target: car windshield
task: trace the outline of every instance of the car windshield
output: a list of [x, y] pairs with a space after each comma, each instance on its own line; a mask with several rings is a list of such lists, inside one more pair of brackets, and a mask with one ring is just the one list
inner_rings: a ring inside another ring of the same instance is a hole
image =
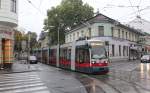
[[36, 57], [34, 56], [30, 56], [29, 59], [32, 60], [36, 60]]
[[146, 55], [142, 56], [142, 58], [149, 58], [150, 56], [150, 55]]
[[91, 52], [92, 54], [92, 59], [99, 59], [106, 58], [106, 54], [105, 47], [103, 46], [92, 46]]

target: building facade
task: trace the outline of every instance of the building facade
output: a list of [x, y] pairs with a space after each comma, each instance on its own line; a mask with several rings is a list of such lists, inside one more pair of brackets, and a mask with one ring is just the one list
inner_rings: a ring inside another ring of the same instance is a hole
[[142, 50], [143, 54], [145, 54], [150, 53], [150, 32], [149, 34], [150, 30], [150, 22], [144, 19], [143, 19], [139, 16], [136, 17], [136, 18], [128, 23], [129, 25], [137, 29], [140, 29], [143, 33], [144, 31], [145, 35], [140, 37], [141, 42], [140, 42], [142, 45]]
[[65, 38], [65, 42], [67, 43], [72, 42], [79, 39], [81, 37], [86, 37], [98, 39], [109, 42], [109, 46], [107, 49], [109, 57], [112, 60], [119, 60], [134, 59], [138, 58], [139, 55], [137, 55], [138, 50], [138, 46], [139, 46], [137, 43], [139, 39], [140, 36], [144, 34], [139, 31], [122, 24], [117, 21], [106, 16], [102, 14], [99, 14], [89, 19], [84, 23], [82, 24], [77, 26], [77, 27], [66, 33]]
[[18, 7], [17, 8], [18, 2], [18, 0], [0, 0], [0, 62], [1, 66], [8, 67], [6, 66], [11, 66], [13, 62], [14, 58], [13, 52], [14, 38], [14, 28], [18, 27], [17, 26], [18, 20], [18, 15], [17, 17], [18, 13], [17, 9]]

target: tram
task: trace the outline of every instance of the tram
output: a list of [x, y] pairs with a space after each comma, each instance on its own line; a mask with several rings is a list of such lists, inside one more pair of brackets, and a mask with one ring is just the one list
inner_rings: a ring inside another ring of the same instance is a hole
[[[100, 40], [96, 40], [92, 39], [90, 40], [86, 40], [76, 41], [72, 43], [68, 43], [58, 46], [53, 46], [48, 49], [47, 50], [48, 51], [47, 53], [45, 49], [41, 51], [44, 52], [42, 56], [42, 62], [55, 66], [62, 68], [67, 69], [84, 73], [95, 74], [104, 74], [109, 72], [109, 61], [107, 55], [107, 53], [105, 47], [105, 42], [104, 42]], [[49, 56], [47, 60], [47, 62], [45, 62], [45, 59], [46, 55], [44, 53], [45, 53]]]

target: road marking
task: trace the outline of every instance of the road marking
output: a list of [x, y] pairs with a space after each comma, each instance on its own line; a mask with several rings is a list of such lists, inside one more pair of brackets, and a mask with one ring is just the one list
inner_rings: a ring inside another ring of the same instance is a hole
[[36, 91], [33, 93], [39, 92], [37, 91], [44, 90], [49, 92], [47, 93], [50, 93], [47, 88], [46, 86], [42, 86], [38, 87], [26, 88], [22, 89], [12, 90], [1, 92], [4, 93], [21, 93], [19, 92], [24, 93], [22, 92], [32, 93], [32, 91]]
[[40, 79], [38, 75], [36, 73], [32, 73], [28, 72], [30, 73], [20, 73], [8, 74], [4, 74], [0, 76], [0, 93], [21, 93], [19, 92], [24, 93], [50, 93], [47, 87]]
[[20, 80], [8, 81], [0, 81], [0, 84], [5, 83], [11, 83], [18, 82], [22, 82], [31, 81], [32, 82], [34, 80], [40, 80], [40, 78], [36, 79], [37, 78], [33, 79], [28, 79]]

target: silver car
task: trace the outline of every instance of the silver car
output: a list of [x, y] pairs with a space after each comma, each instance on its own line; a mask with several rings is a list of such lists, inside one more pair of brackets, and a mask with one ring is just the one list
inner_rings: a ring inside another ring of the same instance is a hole
[[30, 64], [37, 64], [37, 60], [36, 56], [29, 56], [29, 60]]
[[141, 62], [144, 63], [150, 63], [150, 55], [143, 55], [141, 58]]

